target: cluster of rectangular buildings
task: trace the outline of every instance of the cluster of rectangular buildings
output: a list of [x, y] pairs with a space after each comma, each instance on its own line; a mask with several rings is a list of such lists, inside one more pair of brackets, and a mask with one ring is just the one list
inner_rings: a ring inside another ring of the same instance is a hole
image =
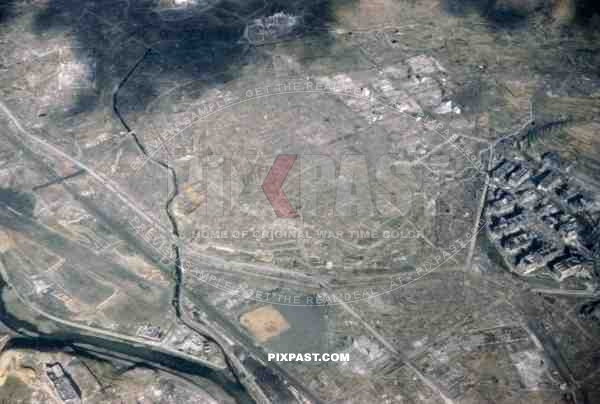
[[486, 214], [490, 223], [489, 232], [490, 237], [515, 272], [521, 275], [531, 275], [539, 270], [545, 269], [555, 280], [560, 281], [572, 276], [591, 277], [591, 263], [581, 246], [581, 225], [574, 215], [594, 208], [596, 203], [584, 190], [570, 182], [561, 174], [555, 159], [546, 156], [542, 158], [542, 164], [535, 166], [527, 160], [502, 159], [491, 172], [491, 184], [487, 202]]

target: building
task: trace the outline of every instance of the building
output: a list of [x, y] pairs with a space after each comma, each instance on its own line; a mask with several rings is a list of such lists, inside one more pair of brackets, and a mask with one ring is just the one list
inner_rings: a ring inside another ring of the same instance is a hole
[[540, 246], [535, 249], [535, 252], [539, 254], [543, 257], [549, 261], [549, 260], [554, 258], [558, 255], [558, 251], [559, 251], [556, 245], [552, 242], [543, 240]]
[[81, 392], [79, 388], [65, 371], [60, 363], [46, 364], [46, 374], [58, 396], [64, 403], [71, 404], [81, 404]]
[[272, 42], [288, 36], [293, 33], [295, 29], [301, 22], [301, 17], [288, 14], [282, 12], [278, 12], [273, 15], [256, 19], [247, 25], [244, 32], [244, 36], [251, 44], [259, 44]]
[[503, 238], [500, 243], [503, 248], [509, 253], [514, 254], [523, 249], [529, 247], [531, 243], [536, 236], [536, 234], [532, 232], [528, 232], [523, 230], [520, 230], [516, 232], [508, 235]]
[[558, 187], [563, 183], [563, 179], [558, 173], [554, 171], [550, 171], [539, 183], [537, 186], [540, 191], [549, 192]]
[[535, 208], [536, 212], [541, 216], [549, 216], [554, 215], [561, 212], [558, 206], [555, 204], [551, 202], [547, 202], [539, 205]]
[[520, 203], [525, 206], [532, 206], [537, 203], [540, 197], [538, 193], [535, 189], [527, 189], [527, 190], [520, 192], [518, 196], [519, 203]]
[[499, 199], [505, 195], [509, 193], [501, 188], [491, 185], [490, 188], [487, 199], [490, 201]]
[[206, 347], [208, 343], [206, 339], [199, 335], [195, 334], [190, 334], [185, 340], [182, 344], [177, 347], [178, 350], [182, 351], [194, 356], [203, 357], [206, 352]]
[[572, 215], [564, 214], [559, 218], [560, 222], [556, 228], [562, 238], [566, 241], [574, 241], [578, 239], [580, 227], [576, 219]]
[[518, 274], [526, 276], [530, 274], [535, 271], [543, 265], [543, 258], [538, 253], [533, 252], [525, 255], [516, 261], [515, 269]]
[[554, 243], [547, 241], [538, 239], [536, 245], [532, 241], [531, 248], [516, 258], [515, 267], [516, 271], [521, 275], [528, 275], [544, 266], [559, 255], [559, 250]]
[[498, 216], [502, 216], [507, 214], [513, 211], [515, 206], [515, 199], [513, 195], [507, 192], [502, 192], [498, 198], [489, 202], [488, 209], [488, 214], [493, 214]]
[[502, 162], [494, 169], [492, 173], [493, 177], [504, 182], [509, 175], [519, 167], [515, 162], [507, 160], [502, 160]]
[[582, 257], [575, 255], [561, 256], [548, 264], [548, 267], [553, 276], [556, 281], [561, 282], [566, 279], [573, 276], [577, 276], [590, 277], [592, 268], [591, 262], [587, 261]]
[[492, 217], [492, 222], [490, 226], [491, 233], [493, 237], [498, 238], [513, 233], [518, 230], [519, 230], [526, 221], [526, 217], [522, 212], [515, 209], [510, 213], [506, 215], [498, 217]]
[[521, 166], [508, 175], [507, 179], [508, 181], [508, 185], [512, 187], [517, 187], [523, 183], [531, 177], [531, 172], [529, 168], [524, 166]]
[[141, 337], [158, 341], [162, 339], [163, 333], [162, 329], [158, 326], [154, 326], [150, 324], [145, 324], [147, 325], [140, 326], [137, 332], [137, 335]]

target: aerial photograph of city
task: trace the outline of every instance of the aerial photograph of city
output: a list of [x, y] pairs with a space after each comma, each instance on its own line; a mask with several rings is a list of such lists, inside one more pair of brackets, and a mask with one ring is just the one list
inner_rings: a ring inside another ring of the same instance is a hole
[[600, 0], [0, 0], [0, 404], [600, 404]]

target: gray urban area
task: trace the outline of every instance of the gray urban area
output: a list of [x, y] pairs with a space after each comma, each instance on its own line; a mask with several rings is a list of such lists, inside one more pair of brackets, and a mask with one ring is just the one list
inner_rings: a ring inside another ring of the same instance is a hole
[[600, 404], [600, 2], [589, 0], [0, 0], [0, 403], [21, 404], [197, 404]]

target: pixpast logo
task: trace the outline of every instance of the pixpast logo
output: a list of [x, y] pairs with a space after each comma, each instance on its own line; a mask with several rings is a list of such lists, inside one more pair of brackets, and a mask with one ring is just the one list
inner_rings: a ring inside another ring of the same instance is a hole
[[[199, 160], [190, 168], [190, 180], [202, 195], [203, 208], [199, 209], [201, 214], [217, 216], [228, 215], [241, 205], [256, 204], [261, 199], [269, 203], [278, 218], [292, 218], [298, 215], [298, 207], [301, 207], [303, 216], [318, 216], [323, 195], [335, 193], [334, 211], [336, 216], [353, 216], [364, 217], [377, 215], [386, 216], [397, 216], [404, 215], [410, 210], [413, 190], [409, 184], [416, 183], [410, 164], [402, 160], [395, 154], [387, 154], [378, 158], [370, 172], [366, 156], [361, 154], [342, 155], [338, 168], [331, 156], [316, 154], [303, 155], [291, 154], [281, 154], [276, 156], [270, 166], [245, 156], [237, 159], [227, 159], [222, 156], [213, 155]], [[297, 205], [295, 209], [283, 189], [287, 179], [289, 188], [298, 191]], [[295, 165], [299, 168], [292, 179], [287, 178]], [[224, 169], [229, 161], [230, 169]]]

